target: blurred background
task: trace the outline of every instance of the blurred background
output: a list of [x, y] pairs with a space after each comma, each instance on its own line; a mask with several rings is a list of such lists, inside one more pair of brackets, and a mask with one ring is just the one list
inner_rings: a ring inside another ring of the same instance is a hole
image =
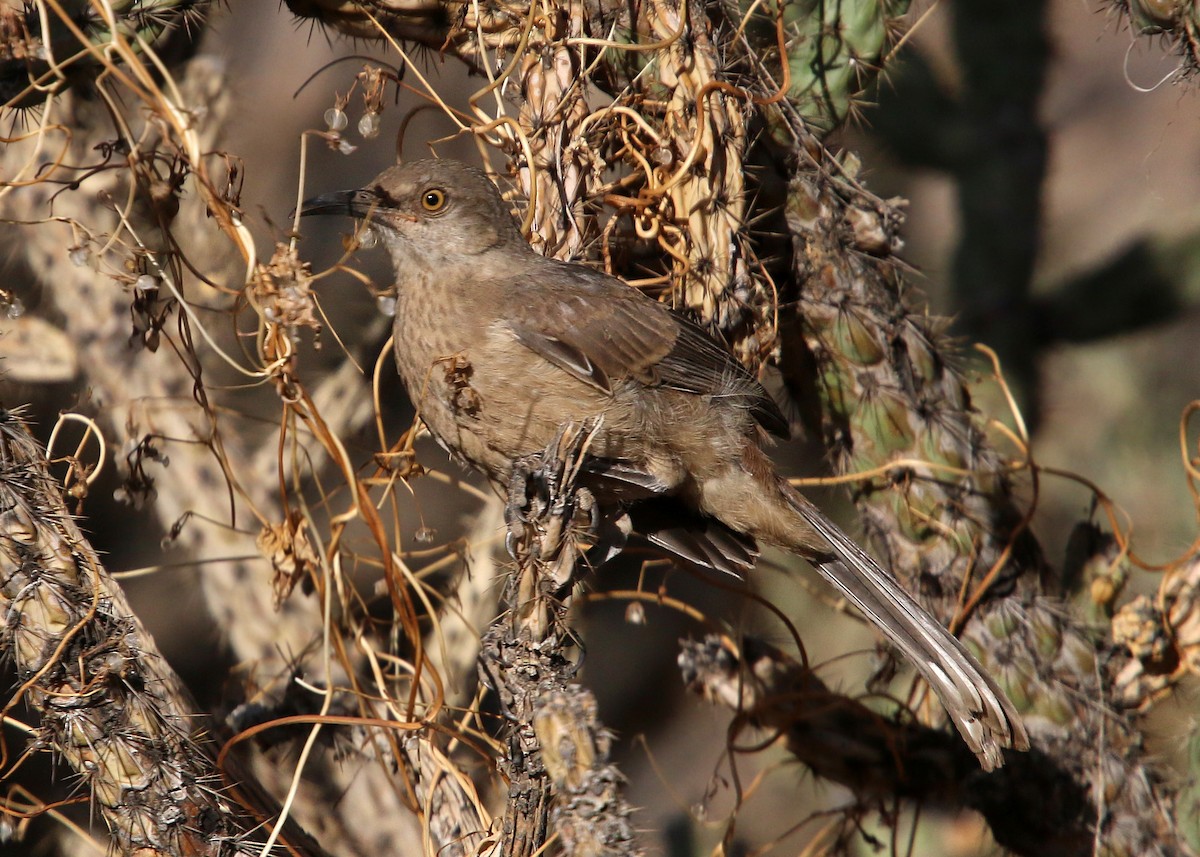
[[[970, 84], [954, 46], [953, 3], [931, 4], [910, 13], [920, 21], [876, 97], [836, 142], [860, 154], [866, 184], [875, 194], [908, 199], [903, 257], [914, 267], [910, 282], [924, 294], [931, 314], [952, 317], [965, 361], [984, 377], [989, 368], [969, 347], [978, 339], [995, 346], [1031, 432], [1033, 457], [1043, 466], [1087, 477], [1127, 514], [1139, 556], [1164, 563], [1182, 554], [1197, 537], [1196, 505], [1184, 478], [1179, 424], [1185, 405], [1200, 397], [1200, 106], [1195, 81], [1172, 82], [1177, 60], [1145, 39], [1135, 39], [1100, 4], [1059, 0], [1046, 6], [1050, 60], [1039, 109], [1048, 144], [1045, 180], [1036, 208], [1036, 255], [1027, 295], [972, 297], [973, 283], [956, 281], [963, 185], [953, 155], [956, 126], [948, 114]], [[325, 127], [324, 114], [361, 68], [360, 53], [397, 61], [374, 46], [330, 37], [270, 3], [242, 3], [214, 8], [201, 49], [226, 64], [235, 106], [221, 148], [241, 158], [246, 219], [264, 258], [291, 228], [287, 213], [304, 197], [361, 185], [395, 158], [401, 117], [418, 102], [405, 92], [383, 112], [381, 133], [372, 140], [347, 132], [356, 149], [346, 155], [308, 137], [306, 174], [300, 184], [304, 132]], [[648, 606], [646, 624], [628, 623], [626, 601], [594, 599], [577, 610], [588, 652], [582, 678], [599, 696], [601, 719], [618, 734], [618, 758], [647, 848], [658, 854], [707, 854], [718, 834], [704, 819], [719, 819], [731, 809], [735, 780], [723, 755], [729, 715], [685, 695], [675, 663], [678, 639], [697, 630], [672, 612]], [[229, 698], [224, 676], [233, 665], [194, 585], [204, 566], [172, 568], [168, 565], [125, 582], [136, 606], [169, 659], [197, 691], [203, 705], [220, 711]], [[809, 657], [833, 685], [858, 683], [873, 665], [874, 635], [813, 596], [767, 566], [755, 584], [798, 622]], [[838, 806], [846, 797], [772, 751], [738, 762], [742, 788], [766, 776], [741, 811], [734, 848], [753, 853], [785, 835], [799, 805]], [[86, 527], [114, 571], [162, 564], [161, 531], [148, 514], [110, 501], [118, 482], [111, 471], [88, 498]], [[350, 275], [334, 274], [316, 286], [332, 333], [368, 367], [388, 336], [373, 293]], [[1046, 473], [1041, 480], [1033, 527], [1054, 563], [1060, 563], [1072, 526], [1090, 513], [1091, 492], [1067, 477]], [[456, 488], [420, 479], [413, 507], [442, 540], [468, 532], [479, 503]], [[740, 612], [717, 585], [680, 574], [670, 578], [670, 595], [783, 643], [783, 630]], [[985, 826], [966, 816], [923, 826], [915, 854], [990, 854]], [[425, 111], [408, 124], [403, 156], [437, 155], [479, 162], [470, 139], [435, 142], [453, 131], [435, 111]], [[43, 436], [59, 410], [88, 395], [73, 380], [50, 385], [7, 384], [5, 405], [31, 401]], [[318, 272], [339, 261], [348, 224], [323, 219], [304, 224], [301, 254]], [[417, 67], [455, 107], [479, 85], [455, 62], [423, 50]], [[823, 473], [820, 445], [809, 438], [776, 450], [782, 465], [797, 476]], [[302, 357], [305, 375], [320, 377], [346, 358], [338, 341], [328, 334]], [[385, 416], [393, 437], [412, 419], [392, 374], [383, 372]], [[390, 267], [380, 251], [359, 250], [351, 263], [379, 286], [386, 286]], [[997, 384], [981, 384], [979, 409], [1013, 423]], [[625, 566], [595, 582], [596, 592], [633, 588], [637, 571]], [[814, 495], [855, 533], [854, 515], [839, 492]], [[434, 469], [461, 476], [432, 443], [420, 443], [419, 460]], [[28, 274], [11, 250], [3, 277], [19, 293]], [[802, 853], [803, 836], [782, 839], [773, 853]], [[1169, 755], [1176, 737], [1168, 717], [1158, 751]], [[884, 843], [909, 835], [905, 824], [877, 832]], [[1134, 582], [1135, 591], [1152, 592], [1157, 581], [1148, 573]], [[360, 460], [373, 449], [369, 432], [352, 451]], [[129, 539], [131, 519], [143, 521], [145, 540]], [[36, 314], [39, 296], [27, 290], [22, 297]], [[11, 846], [7, 854], [33, 853], [28, 842]]]

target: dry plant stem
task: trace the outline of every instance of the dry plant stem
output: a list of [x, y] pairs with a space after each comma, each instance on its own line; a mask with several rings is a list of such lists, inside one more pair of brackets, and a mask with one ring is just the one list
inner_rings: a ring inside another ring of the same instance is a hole
[[1178, 56], [1178, 68], [1167, 78], [1174, 82], [1194, 83], [1195, 76], [1200, 69], [1200, 9], [1192, 0], [1164, 3], [1153, 0], [1111, 0], [1106, 4], [1120, 14], [1132, 32], [1145, 39], [1153, 39], [1159, 45], [1167, 45]]
[[[1083, 629], [1040, 590], [1038, 578], [1045, 567], [1035, 542], [1028, 536], [1020, 504], [1013, 500], [1004, 462], [974, 424], [966, 386], [951, 368], [930, 322], [904, 309], [894, 252], [897, 217], [892, 209], [865, 194], [796, 122], [796, 144], [787, 157], [808, 163], [793, 183], [787, 221], [794, 240], [794, 279], [800, 291], [780, 296], [783, 305], [794, 302], [803, 321], [803, 343], [783, 357], [807, 356], [790, 366], [797, 389], [815, 380], [823, 391], [825, 432], [839, 469], [853, 473], [903, 459], [918, 462], [860, 488], [869, 527], [892, 567], [911, 580], [924, 601], [957, 627], [1027, 716], [1030, 729], [1049, 760], [1090, 794], [1091, 810], [1042, 814], [1056, 839], [1037, 839], [1041, 829], [1022, 828], [1022, 813], [996, 829], [997, 837], [1022, 853], [1040, 853], [1051, 840], [1060, 854], [1086, 853], [1097, 843], [1105, 854], [1167, 854], [1178, 850], [1170, 822], [1171, 794], [1144, 762], [1138, 730], [1104, 703], [1095, 648]], [[656, 100], [664, 91], [665, 165], [644, 170], [653, 216], [641, 225], [657, 231], [663, 251], [672, 258], [680, 299], [725, 331], [732, 327], [720, 314], [754, 303], [755, 290], [739, 295], [739, 256], [737, 236], [745, 218], [740, 212], [706, 237], [709, 219], [693, 224], [694, 205], [709, 206], [711, 216], [745, 195], [712, 177], [739, 172], [744, 153], [738, 123], [704, 126], [716, 117], [735, 119], [729, 105], [749, 106], [717, 74], [719, 55], [707, 44], [709, 23], [698, 5], [676, 9], [663, 0], [641, 6], [642, 20], [628, 21], [627, 31], [667, 40], [645, 74], [657, 76]], [[419, 4], [393, 13], [395, 4], [292, 3], [357, 35], [374, 35], [368, 10], [393, 31], [474, 60], [499, 47], [522, 46], [528, 8], [451, 3]], [[747, 321], [748, 337], [731, 336], [741, 357], [753, 360], [773, 347], [775, 332], [766, 312], [755, 311]], [[638, 86], [637, 76], [607, 69], [623, 85]], [[621, 19], [621, 12], [597, 4], [598, 18]], [[676, 243], [684, 223], [692, 233], [690, 246]], [[536, 820], [542, 803], [534, 801], [522, 818]], [[734, 301], [717, 299], [732, 277]], [[778, 88], [761, 79], [754, 91], [767, 94]], [[704, 182], [692, 190], [688, 184], [698, 174]], [[675, 33], [688, 40], [673, 48]]]
[[1004, 768], [986, 774], [956, 735], [912, 721], [899, 722], [829, 688], [811, 669], [770, 644], [747, 636], [736, 646], [712, 634], [700, 642], [683, 641], [679, 664], [687, 688], [712, 702], [726, 706], [736, 713], [731, 744], [752, 743], [755, 737], [739, 735], [745, 727], [782, 739], [787, 750], [818, 776], [850, 788], [860, 809], [892, 812], [898, 798], [952, 811], [969, 808], [979, 811], [993, 828], [1003, 829], [1018, 817], [1049, 850], [1040, 853], [1056, 853], [1074, 833], [1040, 824], [1042, 815], [1082, 814], [1087, 804], [1083, 790], [1036, 753], [1010, 755]]
[[565, 654], [574, 642], [561, 598], [575, 583], [594, 506], [589, 494], [572, 483], [586, 450], [592, 426], [567, 426], [543, 453], [517, 463], [508, 499], [509, 547], [518, 565], [504, 592], [503, 605], [507, 611], [485, 634], [481, 670], [510, 725], [505, 772], [511, 785], [502, 830], [501, 853], [510, 857], [527, 857], [541, 851], [554, 836], [565, 854], [581, 857], [639, 854], [630, 817], [632, 811], [619, 794], [620, 775], [607, 759], [612, 738], [598, 721], [594, 695], [573, 681], [577, 667]]
[[948, 769], [969, 773], [979, 765], [955, 734], [910, 723], [900, 723], [830, 689], [813, 670], [766, 642], [747, 636], [735, 644], [711, 634], [702, 641], [681, 641], [679, 664], [686, 688], [711, 702], [725, 706], [736, 714], [735, 730], [746, 727], [783, 737], [788, 750], [820, 777], [847, 786], [864, 805], [878, 801], [885, 805], [899, 796], [955, 807], [971, 805], [964, 793], [966, 782], [946, 775]]
[[[744, 230], [746, 206], [744, 159], [747, 145], [744, 93], [724, 82], [725, 72], [718, 53], [713, 26], [700, 3], [653, 0], [645, 10], [653, 36], [671, 43], [657, 54], [652, 70], [669, 95], [662, 122], [662, 137], [668, 150], [667, 166], [650, 177], [650, 190], [670, 202], [663, 214], [658, 239], [674, 260], [673, 281], [675, 299], [730, 335], [745, 327], [741, 315], [750, 292], [748, 236]], [[756, 366], [761, 358], [757, 344], [738, 337], [741, 358]], [[768, 327], [760, 317], [751, 328]]]
[[[399, 4], [388, 0], [369, 0], [347, 3], [342, 0], [286, 0], [288, 8], [298, 17], [319, 19], [323, 24], [355, 39], [379, 39], [381, 25], [394, 38], [442, 50], [453, 48], [463, 49], [465, 41], [469, 45], [469, 33], [457, 30], [452, 38], [448, 40], [447, 9], [442, 0], [408, 0]], [[463, 12], [461, 6], [453, 11]]]
[[483, 807], [471, 781], [456, 765], [454, 761], [443, 753], [423, 733], [413, 733], [401, 742], [404, 762], [410, 772], [421, 802], [420, 810], [427, 820], [428, 835], [423, 844], [425, 854], [440, 857], [473, 857], [480, 854], [495, 853], [492, 841], [487, 838], [491, 818]]
[[[230, 518], [225, 476], [210, 441], [231, 461], [244, 461], [250, 454], [239, 432], [222, 433], [214, 416], [195, 403], [193, 371], [164, 344], [154, 353], [141, 346], [137, 318], [130, 324], [134, 291], [89, 265], [77, 266], [68, 261], [72, 232], [60, 223], [48, 222], [23, 228], [15, 242], [77, 349], [92, 403], [111, 432], [109, 442], [122, 456], [146, 438], [171, 459], [168, 471], [147, 462], [146, 469], [155, 479], [152, 510], [165, 533], [197, 512], [218, 521]], [[61, 186], [49, 183], [9, 189], [0, 199], [0, 219], [26, 220], [53, 212], [101, 235], [119, 230], [112, 207], [126, 208], [131, 195], [135, 203], [125, 219], [148, 249], [168, 259], [166, 226], [188, 258], [202, 262], [205, 274], [218, 282], [236, 282], [241, 275], [230, 250], [194, 193], [179, 201], [178, 214], [166, 220], [140, 188], [131, 189], [131, 171], [115, 168], [90, 176], [77, 191], [53, 195]], [[303, 651], [320, 627], [320, 615], [311, 604], [290, 602], [277, 612], [265, 562], [219, 562], [206, 563], [200, 578], [211, 609], [238, 658], [259, 664], [271, 677], [287, 671], [281, 654]], [[206, 118], [198, 133], [203, 150], [213, 150], [231, 106], [222, 67], [210, 58], [200, 58], [189, 63], [180, 84], [189, 108]], [[114, 137], [111, 120], [96, 101], [65, 96], [54, 100], [51, 116], [69, 127], [72, 135], [66, 163], [90, 163], [96, 150]], [[234, 556], [253, 552], [252, 536], [194, 521], [176, 532], [171, 544], [191, 557]], [[29, 159], [37, 142], [31, 139], [4, 147], [1, 165], [10, 177]], [[148, 124], [135, 157], [149, 164], [154, 150], [170, 152], [174, 142], [153, 132], [162, 126]], [[244, 484], [267, 509], [271, 506], [270, 469], [254, 477], [244, 473]], [[220, 303], [220, 295], [195, 282], [187, 293], [194, 301]], [[96, 259], [97, 265], [120, 269], [123, 260], [118, 246], [110, 258]], [[62, 144], [53, 136], [48, 149]], [[249, 524], [243, 511], [238, 523]]]
[[22, 682], [18, 693], [42, 718], [36, 746], [56, 752], [74, 770], [105, 821], [120, 853], [144, 856], [255, 854], [261, 846], [241, 839], [257, 825], [223, 790], [196, 708], [68, 513], [59, 486], [48, 473], [44, 455], [12, 411], [0, 410], [0, 596], [6, 621], [0, 642], [5, 657], [13, 659]]
[[582, 204], [589, 195], [594, 155], [578, 134], [581, 123], [588, 113], [584, 90], [585, 82], [579, 74], [580, 52], [567, 46], [567, 38], [580, 36], [584, 18], [580, 3], [564, 3], [566, 14], [542, 19], [545, 44], [522, 54], [520, 76], [524, 98], [520, 108], [518, 122], [531, 147], [534, 163], [524, 165], [518, 174], [525, 198], [536, 201], [531, 238], [533, 245], [545, 255], [563, 259], [574, 259], [583, 255], [589, 231]]
[[[146, 440], [171, 460], [169, 469], [161, 471], [153, 461], [143, 465], [155, 481], [150, 510], [165, 533], [195, 512], [218, 521], [229, 518], [229, 502], [222, 465], [206, 441], [219, 439], [223, 456], [234, 462], [250, 456], [238, 432], [221, 433], [214, 419], [193, 401], [194, 380], [190, 367], [166, 346], [154, 352], [130, 345], [140, 338], [130, 326], [132, 291], [89, 265], [75, 266], [68, 260], [72, 232], [59, 223], [49, 222], [22, 228], [17, 246], [77, 349], [91, 403], [107, 433], [110, 447], [124, 455]], [[277, 611], [266, 562], [222, 561], [206, 563], [199, 578], [209, 608], [238, 659], [259, 670], [250, 681], [262, 687], [289, 673], [284, 657], [304, 651], [319, 633], [321, 615], [313, 602], [290, 601]], [[59, 193], [53, 202], [53, 213], [83, 225], [97, 236], [118, 231], [111, 206], [127, 207], [132, 172], [113, 168], [90, 177], [76, 192]], [[205, 274], [218, 281], [239, 276], [225, 244], [194, 194], [188, 194], [171, 224], [179, 236], [191, 236], [184, 253], [205, 263]], [[203, 57], [190, 63], [180, 82], [188, 104], [208, 117], [200, 132], [204, 149], [212, 149], [230, 107], [221, 66]], [[49, 115], [72, 129], [67, 163], [90, 163], [97, 147], [113, 136], [110, 120], [95, 100], [80, 99], [69, 93], [53, 101]], [[189, 558], [238, 556], [253, 552], [253, 539], [225, 527], [200, 525], [194, 520], [177, 532], [173, 547]], [[48, 214], [57, 183], [9, 189], [0, 199], [0, 217], [19, 220]], [[151, 249], [161, 249], [166, 241], [157, 210], [135, 191], [135, 203], [125, 221]], [[34, 139], [6, 146], [2, 154], [5, 176], [13, 176], [32, 155]], [[243, 471], [244, 483], [270, 508], [271, 469], [254, 478]], [[261, 765], [254, 772], [265, 783], [278, 780], [280, 793], [288, 772]], [[119, 246], [111, 257], [95, 260], [111, 269], [122, 265]], [[170, 143], [152, 134], [139, 154]], [[212, 292], [197, 284], [195, 298], [217, 300]], [[52, 136], [50, 148], [62, 143]]]
[[[255, 527], [247, 507], [268, 515], [278, 508], [278, 438], [265, 436], [261, 453], [254, 450], [252, 437], [195, 402], [197, 365], [210, 363], [207, 353], [194, 365], [163, 344], [155, 352], [129, 345], [147, 334], [136, 311], [132, 331], [130, 304], [143, 298], [94, 267], [69, 262], [72, 232], [62, 223], [48, 222], [22, 228], [18, 248], [75, 344], [93, 405], [107, 430], [110, 447], [127, 452], [145, 438], [170, 459], [170, 467], [157, 472], [153, 461], [144, 465], [155, 478], [152, 512], [165, 532], [197, 512], [214, 521], [229, 520], [230, 505], [224, 465], [230, 466], [240, 479], [239, 525]], [[265, 561], [219, 561], [204, 563], [199, 579], [210, 609], [243, 669], [247, 684], [274, 694], [295, 669], [316, 683], [346, 685], [339, 676], [323, 677], [323, 664], [311, 643], [321, 639], [322, 617], [318, 600], [296, 595], [276, 607], [269, 566]], [[238, 283], [244, 272], [195, 193], [184, 194], [171, 217], [131, 185], [130, 170], [114, 168], [90, 176], [77, 190], [57, 194], [52, 211], [102, 236], [120, 230], [112, 206], [125, 211], [125, 223], [150, 251], [168, 259], [169, 235], [206, 276], [219, 283]], [[362, 853], [420, 847], [421, 832], [385, 762], [347, 765], [320, 755], [305, 770], [321, 786], [305, 787], [292, 813], [330, 845]], [[203, 56], [190, 62], [179, 78], [186, 107], [205, 119], [197, 131], [202, 151], [214, 150], [230, 106], [221, 66]], [[51, 103], [48, 121], [60, 121], [72, 131], [69, 146], [61, 155], [65, 163], [89, 163], [114, 132], [101, 103], [67, 94]], [[173, 547], [193, 558], [235, 556], [254, 552], [253, 535], [192, 520], [174, 533]], [[47, 214], [57, 185], [48, 183], [8, 189], [0, 198], [0, 217], [22, 221]], [[176, 141], [159, 135], [162, 125], [152, 122], [132, 127], [139, 142], [134, 154], [144, 164], [162, 164], [148, 157], [151, 151], [171, 151]], [[276, 795], [285, 793], [293, 772], [290, 757], [277, 764], [260, 757], [254, 764], [256, 776]], [[3, 149], [4, 176], [18, 176], [39, 142], [33, 137]], [[346, 424], [365, 417], [362, 407], [333, 410], [326, 422], [334, 432], [347, 432]], [[357, 389], [357, 403], [371, 400], [362, 377], [337, 375], [330, 385], [343, 393]], [[187, 297], [198, 304], [221, 305], [225, 298], [194, 280], [185, 287]], [[124, 259], [119, 245], [95, 265], [120, 270]], [[52, 130], [44, 152], [65, 145]], [[359, 745], [370, 748], [369, 735]]]
[[[861, 472], [903, 460], [903, 467], [857, 485], [857, 496], [870, 534], [888, 562], [933, 612], [956, 629], [1018, 707], [1036, 747], [1054, 767], [1087, 793], [1091, 808], [1081, 814], [1064, 805], [1061, 817], [1053, 817], [1051, 802], [1041, 816], [1061, 854], [1148, 855], [1180, 853], [1171, 815], [1173, 790], [1156, 775], [1141, 748], [1141, 735], [1126, 715], [1114, 710], [1103, 686], [1096, 648], [1084, 623], [1067, 613], [1041, 585], [1046, 569], [1039, 547], [1028, 531], [1004, 460], [977, 425], [967, 384], [951, 363], [946, 346], [929, 320], [904, 307], [897, 263], [889, 256], [899, 218], [892, 208], [863, 190], [829, 155], [818, 162], [798, 171], [791, 184], [787, 215], [793, 238], [797, 313], [809, 361], [791, 364], [792, 380], [814, 379], [824, 401], [823, 431], [840, 472]], [[1040, 826], [1009, 820], [994, 830], [999, 842], [1019, 853], [1046, 853]], [[1011, 786], [1026, 791], [1058, 781], [1054, 770], [1038, 780]]]
[[[473, 700], [483, 628], [496, 617], [499, 570], [492, 546], [503, 525], [503, 504], [492, 499], [479, 511], [468, 543], [484, 547], [473, 551], [447, 599], [448, 606], [439, 612], [437, 624], [425, 638], [427, 667], [441, 678], [445, 691], [445, 709], [455, 713], [468, 709]], [[410, 777], [418, 812], [425, 823], [424, 853], [441, 857], [463, 857], [494, 852], [494, 843], [489, 836], [493, 822], [472, 781], [455, 761], [439, 748], [426, 729], [406, 734], [399, 745], [405, 776]], [[378, 730], [366, 736], [377, 748], [381, 758], [388, 759], [392, 750]], [[380, 709], [375, 716], [386, 717], [386, 713]]]

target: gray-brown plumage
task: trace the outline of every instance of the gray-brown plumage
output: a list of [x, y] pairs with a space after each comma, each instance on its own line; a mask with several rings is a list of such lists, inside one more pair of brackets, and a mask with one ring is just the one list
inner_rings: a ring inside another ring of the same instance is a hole
[[[301, 214], [344, 214], [368, 220], [390, 252], [396, 271], [395, 357], [403, 383], [432, 435], [458, 458], [487, 475], [501, 490], [507, 487], [515, 459], [544, 449], [563, 423], [603, 417], [590, 450], [593, 478], [610, 486], [610, 497], [629, 506], [633, 523], [652, 543], [696, 563], [738, 574], [753, 565], [755, 539], [779, 546], [806, 558], [909, 658], [937, 693], [963, 737], [987, 770], [1002, 764], [1003, 747], [1027, 748], [1026, 730], [1008, 700], [970, 654], [863, 550], [775, 472], [760, 444], [761, 429], [784, 435], [788, 427], [774, 403], [754, 378], [697, 325], [618, 280], [585, 267], [543, 258], [525, 243], [505, 203], [483, 173], [454, 161], [423, 160], [387, 169], [364, 189], [328, 194], [305, 202]], [[672, 508], [654, 510], [655, 497]]]

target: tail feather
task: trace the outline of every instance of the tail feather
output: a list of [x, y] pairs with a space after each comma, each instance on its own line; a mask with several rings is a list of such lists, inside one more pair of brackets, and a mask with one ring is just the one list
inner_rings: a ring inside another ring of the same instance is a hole
[[[781, 489], [793, 509], [830, 544], [834, 557], [813, 559], [814, 566], [904, 653], [935, 691], [961, 735], [987, 771], [1003, 765], [1003, 748], [1027, 749], [1030, 743], [1021, 718], [1000, 688], [959, 640], [937, 621], [868, 554], [800, 494], [781, 480]], [[812, 555], [811, 547], [805, 546], [804, 555]]]

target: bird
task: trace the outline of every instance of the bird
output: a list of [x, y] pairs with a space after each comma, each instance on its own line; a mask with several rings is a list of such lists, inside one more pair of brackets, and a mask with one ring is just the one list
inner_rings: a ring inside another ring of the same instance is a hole
[[761, 541], [807, 560], [905, 656], [930, 685], [985, 771], [1002, 766], [1004, 748], [1028, 749], [1028, 734], [1012, 703], [961, 642], [924, 609], [880, 564], [778, 473], [764, 448], [768, 434], [787, 436], [789, 423], [759, 381], [702, 327], [680, 313], [614, 277], [584, 265], [541, 256], [524, 238], [509, 206], [484, 172], [456, 160], [423, 158], [387, 168], [364, 187], [319, 195], [301, 204], [300, 215], [341, 215], [363, 220], [390, 254], [396, 278], [393, 348], [398, 374], [425, 427], [454, 458], [485, 475], [501, 492], [508, 487], [516, 461], [543, 450], [564, 424], [594, 421], [587, 471], [612, 500], [629, 508], [632, 528], [661, 549], [700, 566], [741, 574], [753, 566]]

